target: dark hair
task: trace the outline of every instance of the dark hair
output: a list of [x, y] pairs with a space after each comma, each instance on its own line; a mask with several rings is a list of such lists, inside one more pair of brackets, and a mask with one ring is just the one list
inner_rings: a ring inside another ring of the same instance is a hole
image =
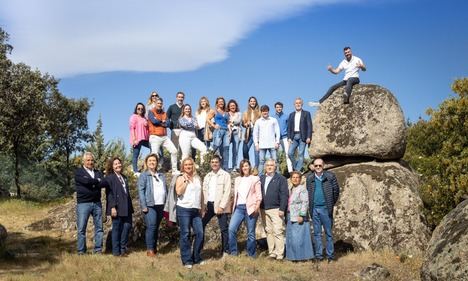
[[281, 105], [279, 106], [284, 107], [283, 103], [278, 101], [279, 102], [277, 102], [273, 105], [276, 107], [277, 105]]
[[348, 47], [350, 46], [345, 46], [347, 47], [344, 47], [343, 51], [345, 51], [352, 48]]
[[251, 99], [254, 99], [256, 103], [256, 105], [254, 109], [257, 109], [259, 105], [258, 106], [258, 101], [256, 97], [252, 96], [250, 98], [249, 96], [248, 102], [248, 106], [250, 109], [250, 105], [249, 104]]
[[185, 99], [185, 93], [181, 91], [180, 91], [178, 92], [177, 92], [176, 96], [180, 94], [182, 94], [184, 97]]
[[145, 157], [144, 164], [145, 170], [148, 170], [147, 163], [149, 159], [149, 158], [154, 157], [156, 160], [156, 168], [157, 170], [157, 165], [159, 161], [159, 158], [157, 154], [155, 153], [151, 153], [149, 154]]
[[113, 163], [115, 160], [119, 160], [122, 165], [122, 161], [120, 157], [116, 156], [113, 157], [108, 159], [107, 163], [106, 164], [106, 170], [105, 168], [106, 175], [110, 175], [110, 174], [114, 173], [113, 167]]
[[[134, 114], [137, 114], [141, 116], [145, 116], [144, 115], [146, 111], [145, 105], [143, 103], [139, 102], [140, 103], [137, 103], [134, 109]], [[143, 106], [143, 110], [142, 110], [141, 114], [138, 114], [137, 109], [139, 105]]]
[[184, 112], [186, 107], [189, 107], [191, 112], [189, 117], [192, 118], [192, 113], [193, 115], [191, 105], [187, 103], [188, 104], [184, 104], [181, 108], [181, 113], [179, 117], [180, 118], [182, 118], [184, 116]]
[[245, 159], [241, 160], [241, 161], [239, 165], [239, 172], [240, 176], [244, 176], [244, 174], [242, 168], [245, 163], [246, 163], [250, 166], [250, 170], [249, 174], [251, 173], [251, 169], [252, 169], [250, 162], [248, 159]]
[[218, 155], [216, 154], [212, 156], [210, 160], [210, 161], [216, 159], [221, 162], [221, 157]]
[[268, 111], [270, 110], [268, 105], [262, 105], [260, 109], [261, 112]]
[[223, 110], [226, 111], [226, 103], [224, 97], [217, 97], [215, 103], [215, 109], [219, 108], [218, 107], [217, 105], [219, 100], [222, 100], [224, 104], [224, 106]]
[[228, 112], [229, 110], [229, 105], [232, 103], [234, 103], [236, 107], [236, 108], [235, 112], [239, 112], [239, 107], [237, 102], [235, 101], [237, 100], [231, 99], [230, 98], [229, 103], [228, 101], [226, 108]]

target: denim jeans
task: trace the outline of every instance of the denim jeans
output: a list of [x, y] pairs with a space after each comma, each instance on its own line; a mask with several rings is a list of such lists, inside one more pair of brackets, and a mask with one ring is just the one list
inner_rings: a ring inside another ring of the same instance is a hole
[[[202, 221], [199, 209], [193, 208], [184, 208], [176, 205], [176, 210], [177, 218], [180, 230], [180, 237], [179, 242], [180, 252], [181, 258], [183, 265], [191, 265], [199, 263], [202, 261], [201, 256], [201, 251], [203, 244], [203, 230]], [[192, 227], [195, 237], [192, 248], [190, 236], [190, 227]]]
[[240, 145], [239, 139], [239, 135], [237, 131], [236, 131], [232, 133], [230, 138], [230, 142], [232, 145], [232, 154], [231, 165], [232, 169], [233, 169], [237, 168], [238, 162], [238, 153]]
[[[306, 144], [306, 143], [301, 140], [301, 136], [300, 133], [295, 133], [290, 146], [289, 149], [288, 155], [292, 162], [293, 170], [296, 171], [300, 171], [303, 165], [304, 159], [304, 155]], [[295, 156], [295, 152], [298, 147], [297, 157]]]
[[133, 147], [132, 168], [133, 167], [133, 172], [138, 172], [138, 160], [140, 153], [142, 145], [143, 146], [149, 149], [150, 149], [150, 146], [149, 141], [145, 140], [141, 140], [137, 145]]
[[352, 77], [347, 80], [343, 80], [331, 86], [325, 95], [321, 98], [319, 102], [322, 103], [332, 94], [333, 94], [334, 91], [342, 86], [346, 86], [345, 88], [345, 92], [347, 95], [347, 97], [348, 101], [350, 96], [351, 96], [353, 86], [356, 84], [359, 84], [360, 82], [359, 78], [353, 77]]
[[229, 160], [229, 134], [228, 130], [223, 128], [218, 128], [220, 129], [215, 129], [213, 133], [213, 150], [215, 151], [219, 149], [219, 152], [222, 158], [223, 162], [222, 168], [225, 170], [228, 170]]
[[94, 216], [93, 217], [94, 229], [94, 252], [102, 252], [103, 236], [102, 211], [101, 202], [94, 202], [78, 203], [76, 208], [77, 220], [77, 250], [79, 254], [83, 254], [87, 251], [86, 240], [86, 232], [88, 220], [90, 215]]
[[[244, 140], [243, 147], [243, 158], [248, 160], [250, 159], [249, 154], [250, 148], [252, 147], [253, 143], [253, 138], [251, 135], [247, 143]], [[253, 164], [251, 160], [250, 162], [252, 166], [253, 167], [258, 167], [259, 163], [259, 152], [254, 149], [254, 158], [255, 162]]]
[[[265, 149], [260, 149], [259, 152], [259, 157], [260, 163], [258, 167], [259, 176], [263, 174], [264, 165], [266, 160], [266, 155], [269, 154], [270, 156], [269, 160], [270, 159], [273, 159], [278, 164], [277, 157], [277, 152], [275, 148], [269, 148]], [[278, 166], [280, 165], [276, 165]]]
[[112, 254], [115, 256], [119, 256], [127, 252], [127, 246], [130, 232], [132, 225], [132, 215], [128, 216], [118, 216], [112, 219]]
[[329, 215], [327, 208], [313, 208], [312, 212], [312, 218], [314, 233], [314, 239], [315, 259], [323, 259], [322, 233], [322, 226], [325, 231], [326, 239], [326, 255], [328, 259], [334, 259], [334, 247], [332, 233], [332, 227], [333, 223], [332, 219]]
[[162, 220], [163, 216], [164, 205], [155, 205], [153, 206], [148, 206], [148, 213], [144, 214], [145, 222], [146, 226], [145, 239], [147, 250], [157, 250], [157, 244], [159, 232], [159, 227]]
[[[228, 215], [225, 213], [216, 215], [214, 211], [214, 203], [212, 202], [208, 202], [207, 207], [207, 211], [204, 216], [202, 220], [203, 228], [204, 233], [205, 231], [206, 226], [213, 217], [216, 216], [218, 220], [218, 224], [220, 229], [221, 235], [221, 250], [224, 254], [224, 252], [229, 253], [228, 236]], [[203, 238], [203, 242], [202, 246], [204, 244], [204, 240]]]
[[246, 206], [245, 204], [241, 204], [236, 206], [229, 225], [229, 249], [231, 255], [238, 255], [237, 238], [237, 232], [241, 223], [245, 220], [247, 227], [247, 252], [250, 257], [256, 257], [256, 244], [255, 229], [258, 216], [248, 215]]

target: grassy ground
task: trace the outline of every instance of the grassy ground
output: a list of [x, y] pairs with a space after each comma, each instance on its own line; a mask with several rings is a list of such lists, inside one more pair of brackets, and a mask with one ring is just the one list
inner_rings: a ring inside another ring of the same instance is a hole
[[136, 245], [128, 258], [116, 258], [110, 255], [94, 255], [76, 256], [75, 251], [75, 240], [53, 231], [29, 231], [24, 227], [31, 223], [39, 220], [44, 217], [48, 210], [59, 203], [41, 204], [16, 200], [0, 201], [0, 223], [6, 227], [9, 233], [7, 250], [14, 256], [0, 261], [0, 280], [163, 280], [324, 280], [360, 280], [354, 274], [374, 262], [381, 264], [389, 270], [391, 274], [389, 280], [419, 280], [419, 271], [422, 260], [418, 257], [410, 258], [403, 260], [390, 251], [374, 252], [364, 252], [341, 254], [336, 262], [331, 264], [326, 263], [316, 264], [309, 262], [298, 263], [273, 261], [265, 258], [265, 252], [260, 252], [258, 259], [252, 259], [245, 256], [221, 258], [215, 249], [216, 245], [207, 245], [203, 254], [208, 264], [201, 266], [196, 266], [191, 270], [184, 269], [181, 265], [178, 247], [171, 245], [161, 245], [160, 254], [155, 258], [148, 258], [143, 245]]

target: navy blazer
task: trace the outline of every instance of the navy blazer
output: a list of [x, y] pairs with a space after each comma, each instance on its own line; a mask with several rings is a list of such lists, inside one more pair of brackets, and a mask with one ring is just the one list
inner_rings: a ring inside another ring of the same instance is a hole
[[75, 183], [77, 203], [101, 202], [101, 189], [100, 182], [102, 181], [103, 177], [102, 173], [94, 168], [94, 178], [92, 178], [90, 174], [83, 168], [85, 167], [81, 167], [75, 170]]
[[115, 207], [117, 211], [117, 216], [125, 217], [131, 215], [134, 211], [130, 194], [128, 193], [130, 192], [128, 182], [125, 176], [122, 175], [123, 180], [125, 181], [126, 187], [127, 192], [125, 192], [123, 186], [115, 173], [113, 173], [103, 178], [105, 179], [101, 182], [101, 186], [106, 187], [106, 199], [107, 203], [106, 210], [106, 215], [111, 216], [111, 209]]
[[266, 195], [265, 192], [265, 181], [266, 177], [264, 174], [260, 177], [262, 196], [262, 200], [260, 208], [265, 210], [279, 208], [280, 211], [286, 212], [288, 201], [289, 193], [288, 186], [286, 178], [278, 173], [275, 174], [268, 185]]
[[[307, 138], [312, 138], [312, 134], [313, 130], [312, 125], [312, 119], [309, 111], [302, 110], [299, 128], [300, 130], [301, 140], [306, 143]], [[294, 137], [295, 119], [295, 115], [296, 111], [295, 111], [291, 113], [290, 114], [288, 120], [288, 139], [292, 140]]]

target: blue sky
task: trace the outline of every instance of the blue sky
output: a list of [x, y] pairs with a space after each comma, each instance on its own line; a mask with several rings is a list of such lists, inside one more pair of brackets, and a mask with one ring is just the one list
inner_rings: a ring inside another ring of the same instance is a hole
[[325, 70], [328, 63], [336, 67], [343, 58], [342, 47], [350, 45], [354, 54], [362, 58], [369, 70], [361, 74], [361, 83], [378, 84], [391, 90], [400, 102], [406, 118], [417, 120], [419, 116], [426, 118], [425, 112], [428, 107], [434, 108], [451, 95], [450, 85], [456, 78], [468, 76], [468, 1], [423, 1], [409, 0], [349, 1], [345, 0], [325, 1], [304, 0], [284, 1], [195, 1], [144, 1], [137, 6], [129, 1], [112, 1], [0, 0], [0, 24], [10, 35], [10, 42], [14, 47], [11, 59], [16, 62], [21, 61], [52, 74], [61, 80], [58, 88], [68, 97], [86, 97], [95, 103], [89, 115], [89, 128], [94, 129], [98, 116], [102, 115], [106, 140], [121, 138], [128, 143], [128, 120], [137, 102], [146, 102], [151, 90], [157, 90], [168, 105], [173, 102], [177, 91], [184, 91], [190, 104], [195, 107], [200, 96], [208, 96], [212, 104], [217, 96], [236, 99], [244, 111], [249, 96], [256, 96], [261, 104], [273, 105], [277, 101], [283, 101], [286, 113], [292, 111], [294, 98], [300, 96], [306, 101], [319, 99], [331, 85], [342, 79], [342, 74], [335, 76]]

